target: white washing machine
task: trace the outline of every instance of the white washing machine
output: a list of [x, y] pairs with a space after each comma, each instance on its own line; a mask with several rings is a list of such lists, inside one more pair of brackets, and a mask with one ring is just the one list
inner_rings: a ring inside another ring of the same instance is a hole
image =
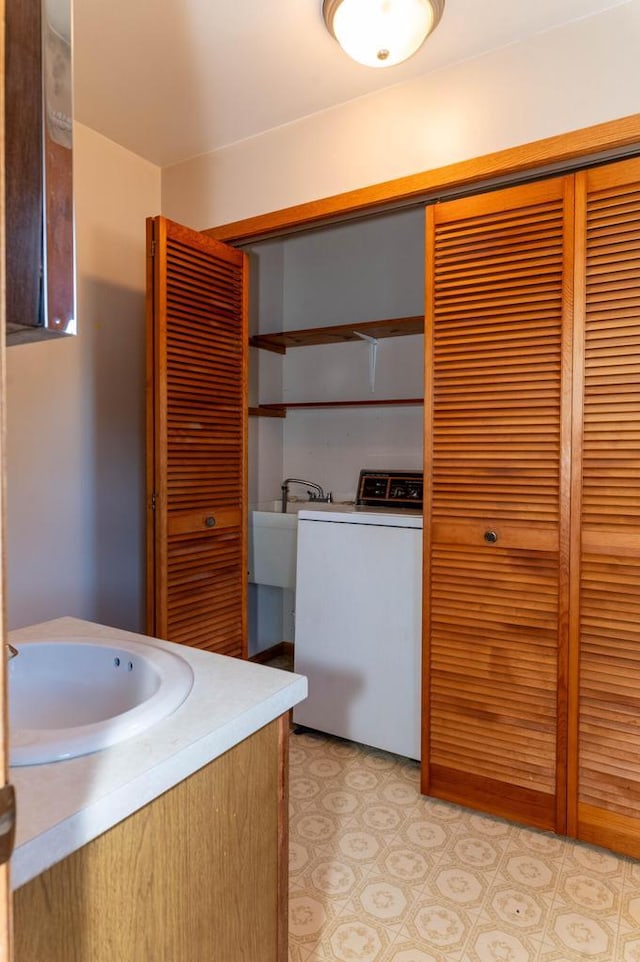
[[309, 697], [293, 710], [295, 723], [419, 760], [420, 756], [422, 565], [422, 514], [418, 510], [355, 508], [330, 511], [303, 510], [299, 513], [296, 590], [295, 671], [308, 676]]

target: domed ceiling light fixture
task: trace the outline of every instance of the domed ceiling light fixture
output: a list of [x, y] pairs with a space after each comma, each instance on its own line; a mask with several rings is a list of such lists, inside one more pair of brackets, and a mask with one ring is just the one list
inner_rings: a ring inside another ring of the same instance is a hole
[[378, 68], [392, 66], [402, 62], [414, 54], [437, 25], [443, 14], [445, 0], [323, 0], [323, 17], [328, 30], [352, 59], [366, 66]]

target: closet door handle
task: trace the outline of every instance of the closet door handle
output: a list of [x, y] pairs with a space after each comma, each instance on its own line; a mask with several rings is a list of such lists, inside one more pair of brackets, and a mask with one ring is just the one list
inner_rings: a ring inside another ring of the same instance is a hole
[[491, 544], [495, 544], [498, 540], [498, 535], [494, 530], [489, 530], [485, 532], [484, 537], [485, 542]]

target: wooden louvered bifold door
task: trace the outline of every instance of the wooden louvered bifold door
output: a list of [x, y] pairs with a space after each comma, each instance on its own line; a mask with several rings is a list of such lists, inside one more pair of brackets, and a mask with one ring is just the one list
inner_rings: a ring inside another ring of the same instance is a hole
[[574, 521], [576, 537], [572, 544], [572, 677], [577, 682], [572, 694], [572, 717], [578, 720], [577, 731], [572, 731], [570, 763], [570, 831], [582, 839], [640, 857], [640, 161], [635, 159], [577, 174], [576, 204], [577, 236], [586, 239], [577, 245], [576, 354], [579, 369], [576, 378], [576, 412], [582, 411], [582, 425], [576, 423]]
[[148, 309], [148, 434], [150, 441], [148, 459], [149, 528], [148, 543], [148, 631], [169, 640], [235, 656], [246, 655], [246, 385], [247, 316], [246, 303], [246, 254], [159, 217], [147, 223], [152, 266], [149, 271], [150, 303]]
[[560, 599], [567, 586], [570, 401], [571, 346], [568, 313], [572, 288], [573, 178], [563, 178], [437, 205], [427, 210], [427, 265], [425, 450], [425, 545], [422, 792], [541, 827], [564, 830], [565, 816], [567, 616]]

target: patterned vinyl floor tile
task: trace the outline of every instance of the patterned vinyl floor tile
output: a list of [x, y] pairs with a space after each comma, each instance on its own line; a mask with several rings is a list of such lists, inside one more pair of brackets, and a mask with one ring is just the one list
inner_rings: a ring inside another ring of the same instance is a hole
[[419, 795], [419, 764], [387, 753], [310, 731], [291, 737], [289, 962], [578, 962], [640, 962], [640, 863], [597, 849]]

